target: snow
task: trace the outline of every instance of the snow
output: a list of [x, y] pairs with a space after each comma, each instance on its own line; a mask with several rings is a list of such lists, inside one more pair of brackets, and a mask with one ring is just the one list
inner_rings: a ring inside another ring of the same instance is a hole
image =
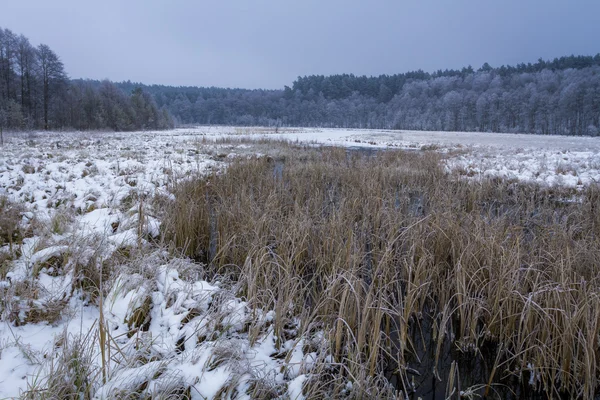
[[469, 177], [484, 177], [495, 176], [549, 185], [562, 185], [572, 187], [580, 187], [600, 182], [600, 137], [583, 137], [469, 132], [437, 132], [380, 130], [303, 128], [265, 132], [256, 134], [252, 128], [218, 127], [206, 127], [186, 131], [216, 140], [228, 137], [281, 140], [296, 142], [341, 146], [353, 148], [398, 149], [418, 150], [423, 149], [434, 149], [445, 154], [446, 166], [449, 171], [457, 170]]
[[[27, 282], [35, 296], [31, 306], [43, 309], [53, 302], [65, 300], [65, 309], [58, 321], [16, 324], [4, 309], [0, 323], [0, 398], [11, 398], [44, 381], [50, 360], [55, 360], [60, 350], [55, 342], [61, 338], [82, 335], [98, 327], [101, 311], [114, 345], [107, 383], [95, 388], [97, 398], [112, 398], [117, 390], [134, 389], [147, 382], [147, 392], [154, 394], [173, 386], [190, 386], [193, 399], [213, 398], [226, 384], [235, 386], [241, 399], [255, 379], [277, 386], [291, 399], [303, 399], [302, 390], [317, 359], [330, 360], [326, 354], [303, 353], [306, 341], [325, 341], [324, 336], [298, 337], [277, 347], [273, 326], [276, 316], [273, 310], [249, 310], [249, 305], [221, 284], [202, 280], [202, 266], [173, 256], [149, 243], [160, 235], [160, 218], [151, 205], [156, 196], [173, 199], [172, 188], [180, 181], [223, 168], [223, 159], [257, 153], [256, 146], [237, 139], [268, 139], [337, 146], [385, 149], [435, 150], [442, 153], [445, 168], [471, 179], [498, 176], [550, 185], [581, 187], [600, 181], [600, 138], [476, 133], [330, 129], [286, 129], [222, 127], [199, 127], [160, 132], [110, 133], [104, 132], [8, 133], [0, 150], [0, 193], [24, 208], [22, 225], [32, 229], [33, 235], [24, 239], [20, 251], [0, 285], [0, 294], [11, 293], [17, 285]], [[102, 310], [76, 288], [74, 271], [77, 265], [90, 266], [107, 260], [118, 250], [142, 248], [136, 260], [122, 261], [107, 288]], [[261, 325], [262, 333], [251, 342], [245, 330], [252, 314]], [[94, 368], [100, 365], [100, 347], [95, 337], [92, 346]], [[19, 319], [24, 322], [29, 305], [18, 311]], [[198, 276], [192, 279], [181, 271], [196, 271]], [[64, 265], [50, 265], [50, 259], [64, 260]]]
[[288, 395], [291, 400], [302, 400], [305, 398], [302, 393], [302, 387], [307, 378], [306, 375], [300, 375], [291, 381], [288, 387]]
[[34, 375], [35, 369], [27, 359], [21, 349], [17, 345], [2, 349], [0, 356], [0, 398], [6, 398], [17, 397], [21, 389], [25, 387], [27, 383], [27, 378]]
[[98, 311], [91, 307], [86, 307], [80, 302], [72, 301], [71, 308], [77, 313], [59, 326], [51, 326], [45, 323], [29, 324], [17, 327], [4, 321], [0, 321], [0, 398], [14, 398], [27, 389], [28, 384], [39, 381], [43, 378], [43, 371], [40, 367], [43, 361], [53, 350], [56, 339], [62, 335], [86, 333], [98, 320]]

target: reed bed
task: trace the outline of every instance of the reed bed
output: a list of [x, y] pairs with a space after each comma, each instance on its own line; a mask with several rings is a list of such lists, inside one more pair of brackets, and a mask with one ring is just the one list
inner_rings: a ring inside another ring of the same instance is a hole
[[599, 392], [600, 280], [600, 189], [596, 184], [580, 192], [518, 183], [499, 179], [471, 181], [441, 171], [439, 155], [432, 152], [384, 151], [372, 154], [333, 148], [319, 150], [298, 148], [277, 158], [265, 157], [233, 161], [223, 173], [178, 183], [176, 197], [163, 222], [164, 237], [176, 250], [207, 264], [210, 275], [230, 278], [254, 310], [275, 310], [275, 331], [279, 346], [288, 338], [290, 326], [297, 326], [301, 337], [322, 337], [325, 346], [318, 350], [321, 356], [303, 390], [309, 398], [331, 397], [378, 398], [465, 398], [483, 396], [510, 398], [594, 398]]

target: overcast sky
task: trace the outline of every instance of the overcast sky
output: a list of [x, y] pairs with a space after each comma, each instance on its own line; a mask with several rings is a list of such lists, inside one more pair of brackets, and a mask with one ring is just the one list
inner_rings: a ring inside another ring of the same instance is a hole
[[352, 73], [360, 75], [390, 74], [419, 69], [427, 71], [471, 65], [476, 68], [487, 62], [494, 66], [527, 62], [573, 54], [592, 55], [600, 52], [600, 1], [596, 0], [361, 0], [212, 0], [0, 0], [0, 26], [26, 36], [35, 45], [46, 43], [61, 57], [70, 76], [74, 78], [129, 80], [151, 84], [262, 88], [281, 88], [292, 83], [298, 75]]

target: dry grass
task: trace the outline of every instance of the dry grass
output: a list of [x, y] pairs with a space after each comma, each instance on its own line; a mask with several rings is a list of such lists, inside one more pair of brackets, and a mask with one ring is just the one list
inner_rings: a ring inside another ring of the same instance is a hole
[[320, 363], [303, 389], [313, 399], [325, 396], [354, 398], [420, 395], [438, 382], [444, 393], [524, 397], [534, 391], [552, 397], [593, 398], [599, 389], [600, 286], [597, 275], [600, 256], [600, 188], [591, 186], [574, 201], [572, 192], [519, 184], [498, 179], [470, 182], [442, 173], [437, 155], [385, 151], [375, 156], [364, 156], [337, 149], [303, 151], [298, 149], [279, 159], [265, 157], [233, 162], [225, 173], [178, 184], [178, 193], [163, 225], [166, 239], [188, 255], [207, 263], [210, 274], [229, 277], [238, 283], [239, 294], [254, 308], [276, 310], [275, 331], [280, 345], [285, 339], [294, 318], [300, 317], [299, 331], [307, 336], [316, 331], [324, 331], [328, 344], [323, 351], [333, 356], [333, 363]]
[[19, 243], [22, 238], [23, 234], [20, 224], [23, 212], [23, 206], [10, 202], [5, 196], [0, 196], [0, 248], [8, 243], [11, 254], [13, 251], [13, 246]]
[[51, 358], [46, 376], [38, 381], [34, 381], [26, 392], [22, 394], [21, 399], [78, 399], [87, 400], [92, 399], [92, 388], [99, 375], [98, 367], [94, 364], [94, 343], [97, 339], [97, 330], [93, 329], [84, 335], [70, 335], [64, 334], [56, 342], [58, 358]]

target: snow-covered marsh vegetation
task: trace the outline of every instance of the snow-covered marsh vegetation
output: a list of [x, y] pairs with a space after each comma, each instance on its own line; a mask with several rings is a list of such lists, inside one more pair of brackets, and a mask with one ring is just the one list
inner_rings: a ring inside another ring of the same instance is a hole
[[[320, 352], [329, 371], [324, 383], [322, 375], [308, 374], [304, 392], [339, 397], [346, 384], [353, 384], [348, 396], [390, 398], [424, 394], [432, 390], [431, 380], [439, 380], [438, 393], [456, 393], [460, 390], [522, 398], [534, 392], [592, 398], [598, 389], [596, 362], [589, 358], [600, 332], [597, 261], [600, 257], [598, 236], [600, 232], [599, 189], [595, 184], [583, 190], [525, 184], [498, 178], [469, 181], [443, 171], [436, 153], [381, 152], [371, 156], [335, 148], [300, 151], [281, 159], [262, 158], [235, 161], [224, 173], [181, 185], [166, 220], [166, 235], [189, 256], [207, 263], [206, 273], [230, 278], [251, 309], [274, 310], [273, 331], [276, 347], [286, 342], [290, 325], [304, 338], [323, 337]], [[260, 332], [250, 321], [249, 332]]]
[[[533, 392], [593, 399], [598, 387], [596, 360], [600, 310], [596, 260], [600, 259], [598, 193], [593, 162], [579, 166], [593, 177], [575, 186], [487, 174], [464, 173], [450, 164], [459, 157], [470, 157], [481, 149], [451, 145], [438, 139], [412, 140], [409, 132], [391, 142], [392, 132], [262, 129], [255, 134], [246, 128], [205, 128], [161, 132], [13, 134], [0, 150], [0, 309], [0, 397], [49, 398], [411, 398], [432, 390], [441, 395], [524, 397]], [[547, 170], [560, 175], [564, 170], [550, 165]], [[419, 151], [398, 151], [399, 146]]]

